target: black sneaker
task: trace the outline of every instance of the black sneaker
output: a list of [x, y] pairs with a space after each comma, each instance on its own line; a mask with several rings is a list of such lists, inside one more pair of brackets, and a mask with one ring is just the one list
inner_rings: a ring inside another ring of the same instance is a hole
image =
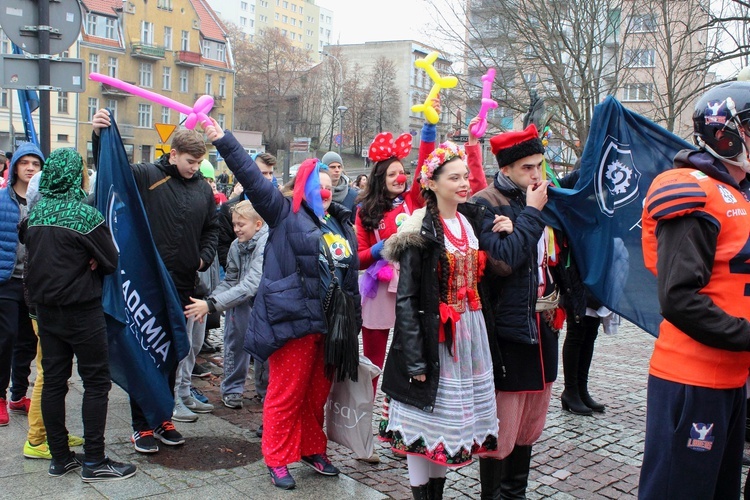
[[204, 378], [209, 377], [212, 373], [211, 371], [196, 363], [193, 368], [191, 376], [193, 377], [200, 378]]
[[82, 481], [87, 483], [120, 480], [132, 477], [136, 472], [136, 467], [131, 464], [127, 464], [116, 462], [106, 457], [102, 462], [97, 465], [89, 466], [84, 463], [81, 475]]
[[131, 441], [133, 444], [135, 450], [141, 453], [155, 453], [159, 451], [158, 444], [154, 436], [154, 432], [150, 429], [145, 431], [136, 431], [131, 437]]
[[328, 476], [335, 476], [340, 473], [339, 469], [332, 465], [326, 454], [315, 454], [313, 455], [301, 457], [302, 462], [312, 468], [320, 474]]
[[277, 487], [282, 489], [289, 490], [294, 489], [296, 485], [295, 481], [289, 472], [287, 466], [283, 466], [275, 467], [267, 466], [273, 483]]
[[69, 456], [66, 460], [59, 461], [54, 458], [52, 458], [48, 473], [53, 477], [61, 477], [72, 471], [79, 469], [83, 465], [80, 459], [76, 457], [75, 452], [71, 452]]
[[154, 431], [154, 437], [166, 445], [173, 446], [181, 445], [185, 443], [185, 439], [176, 429], [174, 425], [171, 421], [167, 421], [158, 426]]

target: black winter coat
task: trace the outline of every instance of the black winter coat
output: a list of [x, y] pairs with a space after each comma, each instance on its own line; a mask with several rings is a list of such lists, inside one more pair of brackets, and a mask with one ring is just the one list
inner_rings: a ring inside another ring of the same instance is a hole
[[[174, 165], [169, 164], [169, 154], [164, 154], [156, 163], [143, 163], [130, 165], [148, 218], [153, 239], [159, 254], [173, 280], [182, 300], [185, 301], [196, 285], [196, 272], [208, 269], [216, 254], [218, 231], [218, 223], [216, 205], [211, 188], [199, 172], [189, 179], [182, 177]], [[93, 133], [93, 157], [98, 158], [99, 137]], [[203, 267], [199, 264], [202, 259]]]
[[[430, 413], [434, 406], [439, 380], [440, 371], [438, 345], [440, 323], [439, 308], [439, 286], [438, 269], [440, 244], [437, 239], [431, 214], [425, 208], [416, 210], [402, 226], [397, 234], [390, 237], [385, 244], [382, 257], [401, 264], [396, 303], [396, 320], [393, 339], [383, 372], [382, 390], [390, 397], [403, 403], [415, 406]], [[459, 205], [459, 210], [470, 222], [476, 235], [480, 233], [485, 208], [475, 204], [466, 203]], [[413, 381], [412, 376], [426, 374], [425, 382]]]

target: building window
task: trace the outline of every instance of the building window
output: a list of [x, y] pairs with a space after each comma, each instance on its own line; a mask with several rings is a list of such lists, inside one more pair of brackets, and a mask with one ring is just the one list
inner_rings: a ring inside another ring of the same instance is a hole
[[4, 108], [8, 108], [9, 107], [10, 95], [11, 90], [1, 90], [0, 88], [0, 107]]
[[97, 15], [89, 13], [86, 17], [86, 30], [89, 35], [96, 35]]
[[1, 31], [0, 32], [0, 53], [10, 53], [12, 52], [11, 47], [11, 43], [9, 39], [5, 33]]
[[105, 37], [108, 39], [113, 39], [113, 40], [117, 39], [116, 32], [115, 19], [111, 18], [105, 18]]
[[57, 142], [61, 142], [65, 143], [69, 142], [69, 138], [68, 134], [57, 134]]
[[161, 123], [163, 123], [167, 124], [171, 122], [171, 110], [170, 108], [166, 106], [162, 106], [161, 117]]
[[242, 1], [240, 2], [241, 6], [241, 10], [243, 11], [247, 11], [248, 9], [248, 3], [244, 1]]
[[164, 39], [163, 41], [165, 50], [172, 50], [172, 28], [170, 27], [166, 27], [165, 25], [164, 30]]
[[58, 109], [58, 113], [67, 114], [69, 113], [68, 108], [68, 92], [58, 92], [58, 101], [57, 105]]
[[282, 22], [285, 24], [289, 23], [288, 22], [288, 17], [285, 15], [283, 15], [282, 18]]
[[188, 93], [188, 70], [184, 69], [180, 70], [180, 92]]
[[149, 104], [138, 104], [138, 126], [145, 128], [152, 128], [152, 116], [151, 114], [152, 110], [152, 106]]
[[107, 108], [109, 108], [112, 114], [112, 116], [115, 120], [117, 119], [117, 115], [118, 105], [117, 100], [113, 99], [109, 99], [107, 103]]
[[219, 97], [224, 98], [226, 97], [226, 77], [220, 75], [219, 80], [219, 84], [218, 93]]
[[206, 73], [205, 78], [205, 94], [210, 95], [212, 94], [212, 75]]
[[182, 29], [181, 34], [181, 46], [180, 50], [184, 51], [188, 51], [189, 49], [189, 32]]
[[153, 87], [153, 65], [150, 63], [140, 63], [139, 70], [139, 86], [149, 88]]
[[98, 111], [99, 107], [99, 99], [90, 97], [88, 99], [87, 112], [88, 120], [90, 123], [93, 119], [94, 114]]
[[221, 129], [224, 129], [226, 120], [225, 119], [225, 114], [218, 114], [217, 122]]
[[267, 23], [268, 21], [268, 17], [264, 15], [259, 15], [259, 22], [263, 23]]
[[243, 17], [240, 17], [240, 26], [244, 27], [247, 26], [247, 18]]
[[98, 73], [99, 71], [99, 54], [95, 54], [91, 53], [93, 54], [89, 54], [89, 73]]
[[291, 9], [293, 12], [297, 12], [297, 6], [296, 4], [292, 4]]
[[656, 14], [650, 13], [648, 14], [638, 14], [630, 17], [627, 27], [627, 32], [634, 33], [651, 32], [655, 32], [657, 28], [657, 19]]
[[288, 9], [289, 7], [288, 8], [288, 4], [289, 6], [288, 1], [284, 1], [283, 4], [283, 8]]
[[114, 57], [109, 57], [108, 60], [108, 75], [113, 78], [117, 78], [118, 68], [118, 59]]
[[171, 11], [172, 9], [172, 0], [158, 0], [157, 3], [157, 8]]
[[153, 45], [154, 41], [154, 24], [146, 21], [142, 21], [141, 26], [141, 43], [149, 45]]
[[626, 64], [630, 67], [655, 67], [655, 50], [651, 49], [630, 49], [625, 51], [625, 58]]
[[211, 58], [210, 56], [211, 52], [210, 48], [211, 48], [209, 40], [204, 39], [203, 41], [202, 52], [202, 56], [207, 58]]
[[163, 89], [166, 90], [171, 90], [171, 69], [173, 69], [169, 66], [164, 66], [163, 69]]
[[634, 101], [649, 102], [653, 100], [653, 85], [651, 84], [632, 83], [624, 85], [623, 90], [623, 101]]
[[224, 62], [225, 60], [225, 46], [222, 44], [218, 44], [217, 47], [217, 60]]

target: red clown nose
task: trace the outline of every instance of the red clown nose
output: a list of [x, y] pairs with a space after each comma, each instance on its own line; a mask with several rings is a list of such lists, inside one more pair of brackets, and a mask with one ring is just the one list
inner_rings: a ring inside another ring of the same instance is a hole
[[332, 195], [332, 193], [331, 191], [327, 189], [321, 188], [320, 190], [320, 194], [323, 201], [330, 199]]
[[396, 177], [396, 182], [400, 184], [405, 183], [407, 179], [406, 175], [405, 174], [401, 174]]

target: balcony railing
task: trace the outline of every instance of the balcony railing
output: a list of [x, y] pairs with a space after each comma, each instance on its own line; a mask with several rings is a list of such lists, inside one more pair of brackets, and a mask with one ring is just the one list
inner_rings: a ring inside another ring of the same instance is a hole
[[139, 57], [151, 59], [165, 59], [165, 48], [160, 46], [146, 44], [140, 43], [131, 43], [131, 54], [135, 57]]
[[182, 51], [177, 51], [176, 56], [175, 63], [179, 65], [196, 66], [200, 66], [202, 59], [202, 54], [198, 52]]
[[[117, 88], [107, 84], [102, 83], [101, 86], [103, 95], [115, 97], [130, 97], [133, 95], [126, 91]], [[135, 82], [126, 82], [128, 83], [135, 84]]]

